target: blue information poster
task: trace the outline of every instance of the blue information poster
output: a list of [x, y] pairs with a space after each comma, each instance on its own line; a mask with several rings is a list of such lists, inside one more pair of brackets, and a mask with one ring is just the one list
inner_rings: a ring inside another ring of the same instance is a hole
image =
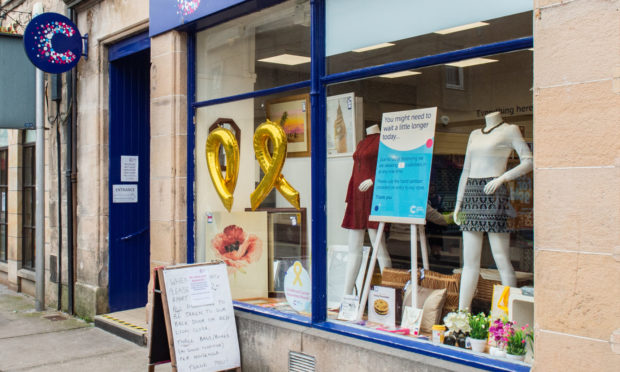
[[384, 113], [382, 119], [381, 136], [378, 155], [371, 214], [369, 220], [413, 224], [424, 224], [427, 205], [429, 183], [433, 151], [437, 107], [431, 108]]

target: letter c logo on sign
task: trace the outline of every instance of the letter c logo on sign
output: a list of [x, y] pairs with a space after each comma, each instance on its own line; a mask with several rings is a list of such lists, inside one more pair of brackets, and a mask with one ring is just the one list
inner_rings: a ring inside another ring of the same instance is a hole
[[77, 65], [82, 54], [82, 38], [77, 26], [66, 17], [57, 13], [44, 13], [32, 19], [26, 28], [24, 34], [24, 45], [26, 53], [31, 62], [38, 68], [49, 73], [62, 73], [70, 70]]

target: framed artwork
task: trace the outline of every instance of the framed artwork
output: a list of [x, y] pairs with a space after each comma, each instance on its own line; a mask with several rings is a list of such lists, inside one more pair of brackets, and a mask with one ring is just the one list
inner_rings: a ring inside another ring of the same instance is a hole
[[295, 261], [300, 261], [306, 269], [309, 269], [308, 265], [309, 261], [307, 254], [307, 235], [306, 208], [301, 208], [299, 211], [294, 208], [260, 208], [256, 210], [268, 214], [268, 252], [269, 262], [268, 266], [269, 272], [269, 297], [283, 297], [284, 293], [284, 280], [287, 270], [293, 265]]
[[[329, 245], [327, 257], [327, 272], [328, 282], [327, 293], [328, 309], [337, 309], [343, 301], [344, 287], [347, 266], [349, 258], [349, 249], [348, 245]], [[360, 267], [356, 277], [353, 294], [361, 297], [363, 285], [365, 279], [366, 269], [369, 257], [370, 247], [363, 245], [361, 255], [362, 257]]]
[[357, 142], [356, 113], [356, 102], [354, 93], [348, 93], [339, 95], [327, 97], [326, 108], [326, 121], [327, 157], [347, 156], [351, 156], [355, 150]]
[[206, 231], [206, 240], [205, 255], [207, 263], [211, 260], [220, 260], [225, 262], [227, 266], [231, 292], [233, 299], [264, 297], [268, 297], [268, 219], [267, 212], [231, 212], [224, 211], [207, 213]]
[[281, 124], [287, 136], [287, 157], [306, 157], [310, 156], [310, 102], [308, 94], [291, 96], [266, 102], [266, 114], [268, 119]]

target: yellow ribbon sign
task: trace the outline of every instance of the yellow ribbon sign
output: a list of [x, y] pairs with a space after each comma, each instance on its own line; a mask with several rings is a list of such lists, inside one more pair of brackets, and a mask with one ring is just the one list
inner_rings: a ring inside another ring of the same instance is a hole
[[509, 310], [508, 306], [510, 294], [510, 288], [509, 286], [505, 286], [502, 292], [498, 301], [497, 306], [500, 310], [502, 310], [507, 314], [508, 314]]
[[293, 281], [292, 285], [294, 285], [298, 282], [300, 287], [304, 286], [303, 285], [300, 277], [303, 268], [301, 263], [298, 261], [296, 261], [293, 266], [293, 271], [295, 274], [295, 278]]
[[[230, 211], [234, 201], [233, 196], [238, 176], [239, 168], [239, 147], [234, 135], [230, 130], [222, 128], [217, 128], [210, 133], [206, 142], [206, 161], [210, 176], [217, 193], [226, 209]], [[222, 171], [219, 159], [220, 146], [223, 146], [226, 157], [226, 167], [225, 180], [222, 176]]]
[[[281, 173], [286, 158], [287, 150], [287, 142], [286, 135], [281, 126], [267, 119], [267, 121], [261, 124], [256, 130], [254, 134], [253, 144], [256, 157], [262, 170], [265, 174], [257, 187], [251, 194], [251, 207], [253, 211], [258, 207], [271, 191], [275, 187], [296, 209], [300, 210], [300, 203], [299, 192], [289, 184]], [[269, 152], [268, 142], [271, 142], [273, 149], [273, 155]]]

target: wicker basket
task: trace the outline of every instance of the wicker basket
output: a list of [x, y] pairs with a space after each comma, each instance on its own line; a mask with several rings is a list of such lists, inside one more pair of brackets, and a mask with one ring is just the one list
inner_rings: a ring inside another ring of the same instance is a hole
[[407, 282], [411, 280], [411, 275], [410, 270], [405, 269], [389, 268], [384, 268], [384, 269], [381, 275], [381, 285], [388, 286], [396, 288], [404, 288]]
[[443, 274], [425, 269], [424, 273], [424, 277], [421, 281], [421, 286], [433, 289], [447, 289], [446, 294], [446, 301], [443, 308], [442, 318], [448, 313], [457, 310], [459, 304], [460, 274]]
[[[491, 303], [492, 301], [493, 289], [494, 285], [502, 285], [501, 281], [491, 280], [485, 279], [480, 275], [479, 279], [474, 297], [474, 299], [487, 303]], [[517, 280], [517, 287], [520, 287], [532, 284], [532, 280], [529, 278], [522, 278]]]

